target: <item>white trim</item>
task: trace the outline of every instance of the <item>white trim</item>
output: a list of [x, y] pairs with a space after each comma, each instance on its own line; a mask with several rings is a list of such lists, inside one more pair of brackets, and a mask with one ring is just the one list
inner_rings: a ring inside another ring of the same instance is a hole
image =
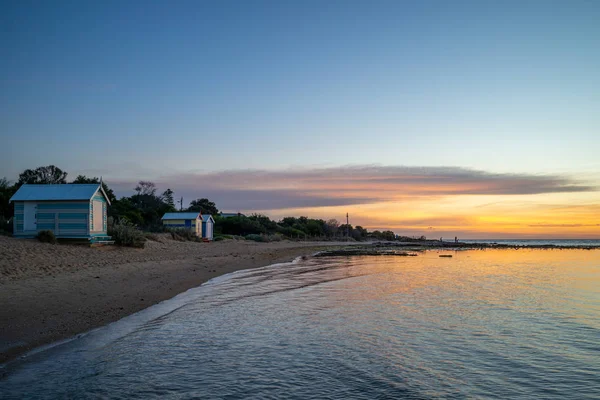
[[89, 201], [93, 201], [93, 199], [100, 190], [101, 192], [109, 206], [111, 205], [111, 203], [108, 197], [102, 187], [102, 184], [99, 184], [99, 185], [98, 189], [97, 189], [89, 200]]

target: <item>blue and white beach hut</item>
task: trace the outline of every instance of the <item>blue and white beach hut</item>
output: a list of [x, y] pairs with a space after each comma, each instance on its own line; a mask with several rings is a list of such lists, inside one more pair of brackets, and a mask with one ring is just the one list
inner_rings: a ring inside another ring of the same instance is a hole
[[213, 241], [214, 231], [214, 224], [215, 222], [212, 216], [207, 214], [208, 215], [202, 215], [202, 238]]
[[163, 226], [170, 228], [181, 228], [185, 229], [190, 230], [196, 234], [197, 236], [201, 236], [202, 222], [202, 218], [201, 213], [197, 212], [173, 212], [171, 213], [166, 213], [162, 218]]
[[34, 237], [42, 230], [51, 230], [57, 238], [87, 239], [93, 242], [110, 240], [107, 234], [107, 208], [111, 202], [102, 188], [101, 184], [23, 184], [9, 201], [14, 202], [15, 213], [13, 233], [15, 237]]

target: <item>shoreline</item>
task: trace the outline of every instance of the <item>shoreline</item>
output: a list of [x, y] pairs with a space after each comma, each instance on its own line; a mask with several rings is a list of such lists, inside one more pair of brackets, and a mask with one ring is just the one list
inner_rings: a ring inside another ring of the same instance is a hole
[[[244, 241], [228, 241], [212, 243], [177, 242], [166, 239], [158, 249], [92, 248], [77, 246], [54, 246], [31, 240], [4, 238], [0, 241], [0, 272], [0, 360], [1, 365], [20, 357], [39, 347], [70, 338], [116, 321], [199, 286], [213, 278], [237, 271], [292, 261], [298, 257], [348, 244], [338, 242], [288, 242], [260, 243]], [[115, 258], [120, 262], [101, 262], [106, 253], [118, 253]], [[12, 261], [27, 265], [24, 271], [16, 271], [14, 266], [6, 265]], [[32, 251], [41, 246], [48, 253], [39, 257]], [[44, 258], [55, 263], [54, 268], [42, 264], [36, 265]], [[180, 252], [187, 252], [183, 258], [176, 257]], [[69, 252], [68, 257], [61, 257], [61, 252]], [[17, 261], [13, 253], [20, 253]]]
[[[446, 251], [500, 249], [514, 250], [516, 246], [484, 246], [480, 244], [462, 243], [458, 246], [440, 246], [435, 240], [421, 243], [375, 242], [292, 242], [288, 241], [265, 243], [231, 240], [211, 243], [181, 242], [174, 241], [167, 235], [161, 235], [158, 240], [149, 242], [146, 249], [132, 249], [113, 246], [96, 248], [68, 245], [55, 246], [31, 240], [0, 237], [0, 355], [0, 365], [18, 358], [37, 348], [71, 338], [116, 321], [199, 286], [213, 278], [237, 271], [290, 262], [299, 257], [321, 252], [344, 255], [344, 248], [352, 247], [347, 255], [368, 255], [373, 251], [394, 249], [413, 251], [437, 250]], [[517, 249], [564, 249], [556, 246], [526, 246]], [[590, 250], [582, 247], [565, 247], [569, 249]]]

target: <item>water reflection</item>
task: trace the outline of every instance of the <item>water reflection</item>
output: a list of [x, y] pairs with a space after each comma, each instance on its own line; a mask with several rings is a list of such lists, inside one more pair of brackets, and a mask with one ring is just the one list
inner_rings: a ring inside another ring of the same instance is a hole
[[7, 398], [34, 397], [45, 398], [68, 397], [155, 398], [169, 397], [234, 398], [376, 398], [493, 397], [592, 398], [600, 392], [597, 377], [600, 373], [600, 251], [487, 250], [455, 252], [452, 258], [442, 258], [434, 251], [414, 257], [362, 257], [313, 259], [290, 265], [249, 270], [221, 278], [165, 304], [10, 367], [0, 386]]

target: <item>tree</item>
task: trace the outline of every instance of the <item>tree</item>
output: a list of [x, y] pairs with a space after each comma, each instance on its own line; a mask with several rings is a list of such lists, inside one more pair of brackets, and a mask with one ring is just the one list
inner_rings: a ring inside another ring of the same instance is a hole
[[173, 195], [174, 193], [169, 187], [164, 193], [163, 191], [162, 197], [164, 202], [174, 208], [175, 206], [174, 199]]
[[392, 241], [396, 239], [396, 236], [394, 232], [389, 230], [387, 231], [383, 231], [382, 234], [382, 238], [385, 240]]
[[329, 236], [335, 236], [337, 235], [340, 224], [339, 223], [336, 219], [331, 219], [326, 222], [325, 226], [326, 234]]
[[250, 234], [260, 234], [267, 233], [267, 231], [258, 220], [242, 216], [238, 216], [234, 217], [224, 218], [217, 217], [215, 220], [215, 230], [224, 234], [238, 235], [243, 236]]
[[367, 229], [366, 229], [361, 226], [356, 226], [353, 233], [353, 237], [358, 240], [362, 240], [366, 238], [368, 233]]
[[0, 217], [11, 218], [13, 215], [13, 207], [10, 205], [9, 200], [13, 196], [17, 189], [16, 185], [11, 184], [6, 178], [0, 178]]
[[344, 236], [348, 236], [352, 235], [353, 230], [353, 226], [350, 224], [343, 224], [339, 226], [339, 230], [340, 234]]
[[219, 213], [219, 211], [215, 203], [205, 198], [200, 198], [202, 199], [193, 200], [188, 208], [188, 211], [195, 211], [203, 213], [201, 214], [206, 214], [215, 215]]
[[281, 225], [283, 225], [291, 227], [297, 223], [297, 219], [294, 217], [285, 217], [278, 223]]
[[321, 236], [325, 231], [325, 221], [321, 220], [309, 219], [306, 225], [306, 230], [309, 235], [316, 236]]
[[134, 190], [136, 191], [138, 195], [144, 195], [155, 196], [156, 190], [156, 186], [153, 182], [147, 181], [139, 181], [137, 186], [136, 186]]
[[61, 169], [53, 165], [37, 167], [35, 170], [27, 169], [19, 175], [19, 179], [17, 183], [19, 187], [24, 184], [65, 184], [66, 182], [67, 172], [62, 171]]
[[273, 233], [276, 232], [277, 228], [277, 224], [276, 222], [271, 220], [268, 216], [260, 214], [253, 214], [248, 218], [251, 220], [259, 222], [261, 226], [265, 229], [265, 231], [269, 233]]
[[[77, 184], [89, 184], [100, 183], [100, 179], [96, 177], [91, 178], [84, 175], [79, 175], [70, 183]], [[102, 181], [102, 187], [108, 198], [111, 203], [113, 203], [117, 200], [113, 190], [109, 188], [106, 182]]]
[[135, 188], [136, 194], [130, 197], [124, 197], [114, 202], [109, 211], [109, 215], [118, 218], [126, 218], [140, 227], [149, 230], [162, 229], [161, 218], [165, 213], [175, 211], [174, 206], [165, 202], [164, 196], [156, 196], [156, 187], [154, 183], [145, 181], [140, 181], [137, 187]]

